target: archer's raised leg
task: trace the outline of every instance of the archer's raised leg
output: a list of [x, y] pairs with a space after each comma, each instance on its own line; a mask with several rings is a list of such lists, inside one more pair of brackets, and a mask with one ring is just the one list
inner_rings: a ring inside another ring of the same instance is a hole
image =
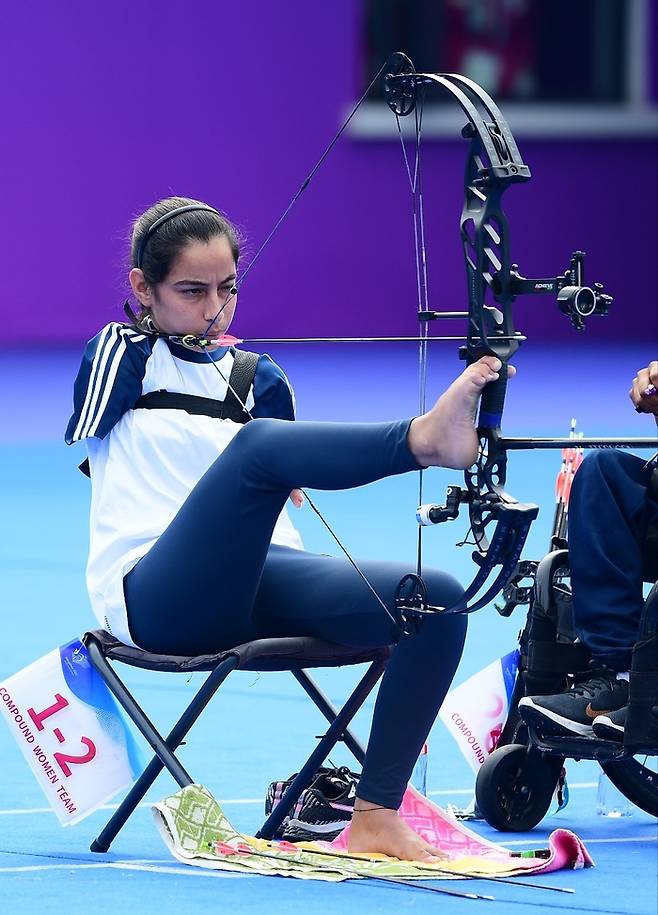
[[371, 424], [307, 423], [258, 418], [244, 426], [194, 488], [179, 511], [151, 549], [127, 575], [124, 584], [131, 633], [137, 645], [155, 652], [193, 655], [226, 648], [254, 638], [251, 615], [274, 527], [292, 489], [304, 486], [329, 490], [345, 489], [419, 468], [406, 443], [410, 420]]

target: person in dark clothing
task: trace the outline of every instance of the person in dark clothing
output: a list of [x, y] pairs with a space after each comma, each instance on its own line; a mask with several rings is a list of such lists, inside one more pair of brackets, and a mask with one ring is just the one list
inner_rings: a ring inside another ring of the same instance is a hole
[[[569, 549], [575, 630], [580, 640], [591, 651], [590, 669], [578, 676], [570, 689], [557, 695], [524, 697], [518, 705], [525, 720], [533, 720], [557, 733], [604, 737], [623, 740], [627, 712], [632, 648], [638, 640], [644, 603], [643, 582], [655, 582], [658, 577], [658, 471], [655, 458], [649, 461], [619, 450], [594, 451], [584, 460], [575, 477], [569, 503]], [[652, 415], [658, 426], [658, 361], [653, 361], [634, 376], [629, 395], [637, 411]], [[648, 633], [655, 632], [656, 622], [647, 619]]]

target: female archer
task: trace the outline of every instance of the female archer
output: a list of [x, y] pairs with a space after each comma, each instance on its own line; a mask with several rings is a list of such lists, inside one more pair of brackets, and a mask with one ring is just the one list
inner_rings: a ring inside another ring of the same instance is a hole
[[[221, 344], [235, 311], [239, 242], [233, 226], [216, 209], [187, 197], [162, 199], [136, 220], [132, 234], [130, 282], [139, 310], [135, 326], [110, 323], [88, 344], [74, 387], [74, 411], [66, 431], [66, 442], [86, 441], [92, 485], [90, 539], [87, 580], [92, 607], [102, 626], [123, 642], [157, 653], [192, 655], [216, 652], [258, 638], [304, 635], [356, 647], [377, 647], [395, 642], [395, 591], [408, 566], [393, 562], [362, 562], [362, 570], [388, 611], [388, 615], [346, 559], [307, 553], [284, 508], [288, 497], [298, 507], [303, 501], [302, 487], [337, 491], [428, 466], [467, 468], [478, 454], [474, 418], [482, 388], [498, 377], [499, 361], [487, 356], [465, 369], [429, 412], [412, 419], [370, 424], [295, 422], [293, 392], [282, 370], [267, 356], [254, 357], [248, 367], [233, 347]], [[409, 860], [430, 860], [439, 853], [396, 815], [412, 768], [457, 668], [465, 639], [466, 617], [428, 618], [420, 635], [397, 643], [381, 684], [352, 822], [350, 851], [379, 852]], [[463, 589], [445, 572], [427, 569], [424, 574], [431, 603], [446, 606], [458, 600]], [[248, 372], [245, 404], [236, 404], [233, 392]], [[180, 345], [184, 335], [211, 340], [207, 346]]]

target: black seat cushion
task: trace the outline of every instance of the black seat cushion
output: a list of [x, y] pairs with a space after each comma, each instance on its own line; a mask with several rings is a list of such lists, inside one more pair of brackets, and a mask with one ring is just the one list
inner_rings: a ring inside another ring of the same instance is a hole
[[106, 658], [144, 669], [169, 672], [211, 671], [222, 661], [232, 656], [238, 659], [237, 669], [257, 671], [276, 671], [360, 664], [387, 657], [390, 653], [391, 646], [363, 649], [339, 645], [311, 637], [295, 637], [264, 639], [246, 643], [218, 653], [191, 657], [155, 654], [124, 644], [104, 630], [94, 630], [83, 634], [82, 641], [85, 645], [93, 639]]

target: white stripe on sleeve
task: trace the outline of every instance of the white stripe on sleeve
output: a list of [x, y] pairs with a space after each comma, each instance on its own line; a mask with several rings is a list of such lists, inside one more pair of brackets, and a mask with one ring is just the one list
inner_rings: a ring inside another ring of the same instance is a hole
[[117, 336], [118, 325], [112, 323], [104, 330], [92, 363], [87, 391], [78, 422], [73, 435], [73, 441], [78, 441], [84, 437], [83, 431], [90, 413], [94, 409], [98, 396], [98, 390], [101, 386], [107, 360], [109, 353], [113, 347]]
[[[82, 413], [74, 434], [74, 441], [95, 435], [108, 403], [123, 354], [125, 353], [127, 339], [134, 343], [144, 340], [146, 336], [133, 330], [114, 323], [107, 328], [97, 350], [93, 361], [90, 382]], [[110, 367], [106, 379], [103, 381], [109, 361]]]
[[95, 435], [108, 403], [121, 360], [126, 350], [126, 339], [121, 335], [119, 345], [113, 357], [105, 384], [103, 388], [103, 393], [95, 415], [95, 421], [92, 422], [85, 434], [85, 437], [92, 437]]

